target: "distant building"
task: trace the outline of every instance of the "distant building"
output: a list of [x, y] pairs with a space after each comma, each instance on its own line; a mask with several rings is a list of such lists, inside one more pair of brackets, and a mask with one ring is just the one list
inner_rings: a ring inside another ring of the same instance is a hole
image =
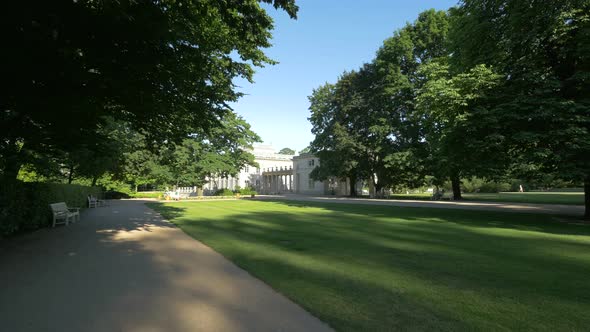
[[[308, 195], [336, 195], [343, 196], [350, 195], [350, 186], [349, 181], [340, 181], [334, 177], [324, 181], [317, 181], [311, 178], [310, 174], [314, 168], [320, 165], [320, 159], [311, 153], [306, 153], [296, 156], [278, 154], [271, 145], [254, 145], [252, 152], [259, 167], [245, 166], [236, 177], [223, 178], [219, 177], [208, 179], [208, 183], [203, 188], [205, 195], [210, 195], [221, 189], [228, 189], [233, 190], [237, 187], [243, 188], [252, 187], [260, 194], [271, 194], [294, 193]], [[357, 191], [361, 188], [362, 182], [358, 182]]]
[[288, 155], [278, 154], [274, 148], [270, 145], [259, 144], [254, 146], [251, 152], [255, 156], [255, 160], [260, 167], [246, 166], [241, 170], [239, 174], [234, 177], [222, 178], [224, 177], [217, 177], [208, 179], [208, 183], [203, 187], [205, 195], [211, 194], [220, 189], [228, 189], [233, 190], [239, 186], [240, 188], [253, 187], [258, 192], [262, 193], [263, 189], [262, 174], [263, 170], [269, 170], [274, 168], [278, 169], [282, 167], [286, 169], [292, 167], [293, 163], [293, 155]]
[[320, 162], [319, 158], [309, 153], [305, 153], [293, 158], [293, 168], [295, 179], [294, 189], [295, 193], [301, 194], [320, 195], [327, 194], [329, 189], [327, 181], [316, 181], [311, 178], [310, 174], [315, 167], [319, 166]]

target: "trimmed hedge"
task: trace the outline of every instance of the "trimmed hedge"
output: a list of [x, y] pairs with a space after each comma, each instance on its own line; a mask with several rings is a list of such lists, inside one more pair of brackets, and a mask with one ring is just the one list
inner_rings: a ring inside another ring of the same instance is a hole
[[80, 185], [74, 185], [54, 183], [45, 183], [31, 182], [27, 183], [16, 181], [9, 183], [4, 183], [0, 184], [0, 236], [7, 236], [16, 233], [34, 230], [43, 227], [49, 226], [51, 222], [51, 215], [49, 204], [59, 202], [66, 202], [69, 207], [80, 207], [82, 208], [87, 206], [87, 195], [91, 194], [96, 197], [101, 197], [101, 189], [98, 187], [92, 187]]
[[234, 192], [232, 190], [228, 189], [220, 189], [215, 192], [215, 196], [233, 196], [234, 194]]

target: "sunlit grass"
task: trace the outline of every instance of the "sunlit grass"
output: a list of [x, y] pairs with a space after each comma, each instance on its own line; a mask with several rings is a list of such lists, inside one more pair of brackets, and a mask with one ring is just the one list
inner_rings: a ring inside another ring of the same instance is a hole
[[[523, 203], [546, 204], [584, 205], [584, 192], [526, 192], [522, 193], [516, 192], [502, 192], [500, 193], [463, 193], [462, 195], [465, 200], [474, 201], [506, 202]], [[429, 200], [432, 195], [427, 193], [420, 193], [416, 194], [395, 194], [391, 195], [391, 199], [420, 200]]]
[[204, 242], [338, 330], [356, 331], [367, 330], [540, 330], [563, 331], [586, 330], [590, 323], [590, 285], [587, 281], [590, 274], [590, 226], [558, 223], [547, 216], [454, 210], [405, 208], [384, 206], [292, 202], [228, 201], [212, 202], [150, 204], [192, 236]]

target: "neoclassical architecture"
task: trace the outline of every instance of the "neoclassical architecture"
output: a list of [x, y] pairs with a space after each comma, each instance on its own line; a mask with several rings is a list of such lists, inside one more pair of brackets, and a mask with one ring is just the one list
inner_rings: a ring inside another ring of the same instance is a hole
[[274, 194], [293, 193], [309, 195], [350, 195], [349, 181], [339, 181], [334, 178], [323, 181], [316, 181], [311, 178], [310, 174], [314, 168], [320, 165], [320, 160], [312, 154], [306, 153], [296, 156], [277, 154], [271, 145], [255, 145], [252, 152], [259, 167], [246, 166], [237, 176], [226, 178], [219, 177], [210, 179], [203, 189], [206, 195], [211, 195], [217, 190], [226, 188], [233, 190], [238, 186], [242, 188], [253, 187], [259, 194]]
[[[260, 193], [269, 194], [279, 194], [288, 192], [309, 195], [335, 195], [344, 196], [350, 194], [350, 186], [348, 181], [340, 181], [335, 178], [331, 178], [325, 181], [317, 181], [312, 179], [310, 175], [314, 168], [320, 165], [320, 159], [313, 154], [305, 153], [292, 158], [292, 167], [263, 169], [262, 175], [263, 183], [263, 189]], [[358, 183], [357, 188], [361, 188], [362, 183]]]
[[237, 187], [243, 188], [250, 187], [254, 187], [257, 192], [262, 193], [264, 192], [263, 180], [262, 175], [263, 170], [275, 168], [288, 168], [293, 166], [293, 155], [288, 155], [278, 154], [271, 145], [266, 145], [260, 144], [254, 146], [252, 152], [259, 167], [245, 166], [236, 177], [225, 178], [219, 177], [210, 179], [203, 189], [206, 195], [212, 194], [219, 189], [229, 189], [233, 190]]

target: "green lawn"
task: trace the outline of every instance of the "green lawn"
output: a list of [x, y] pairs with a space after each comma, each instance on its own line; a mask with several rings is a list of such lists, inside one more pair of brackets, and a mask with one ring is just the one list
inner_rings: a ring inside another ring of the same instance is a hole
[[282, 201], [225, 201], [219, 202], [149, 203], [190, 235], [200, 240], [291, 299], [336, 329], [341, 331], [428, 330], [480, 330], [577, 331], [588, 330], [590, 322], [590, 226], [557, 222], [550, 216], [455, 210]]
[[[555, 204], [578, 205], [584, 205], [584, 192], [527, 192], [523, 193], [515, 192], [502, 192], [500, 193], [463, 193], [464, 200], [477, 201], [510, 202], [521, 203]], [[396, 199], [421, 200], [429, 200], [432, 195], [430, 194], [395, 194], [390, 197]]]

